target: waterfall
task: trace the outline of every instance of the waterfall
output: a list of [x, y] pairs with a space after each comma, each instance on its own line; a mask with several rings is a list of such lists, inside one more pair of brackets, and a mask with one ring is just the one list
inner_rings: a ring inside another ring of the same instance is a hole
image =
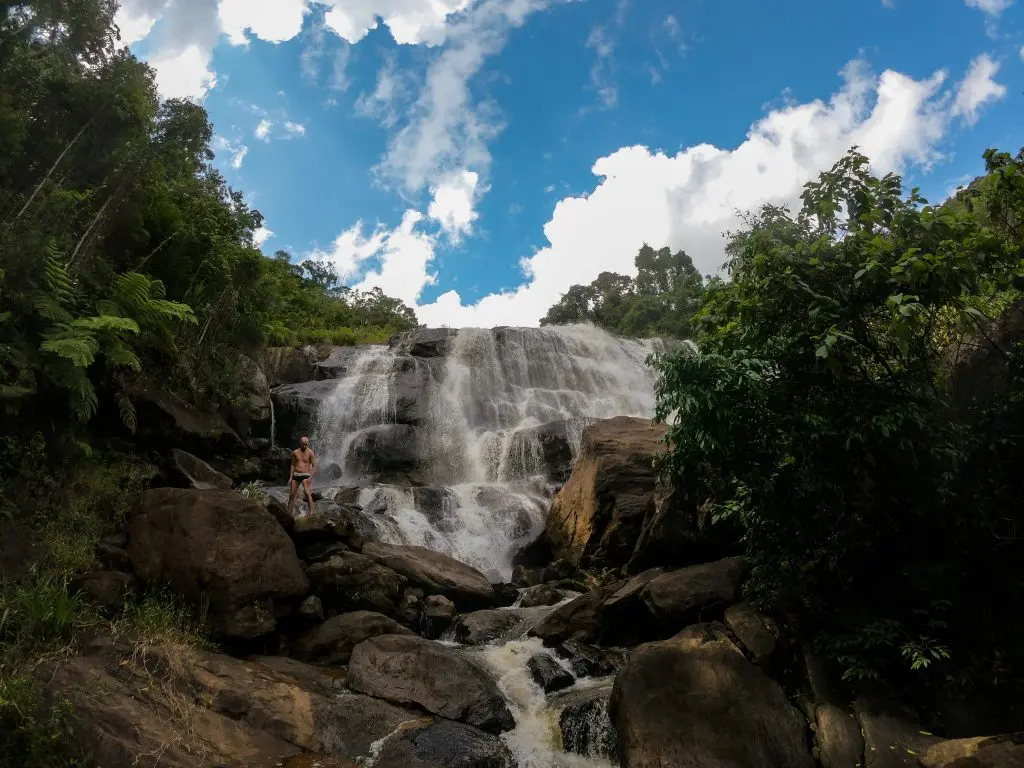
[[387, 541], [427, 546], [508, 580], [516, 551], [540, 534], [551, 492], [551, 454], [562, 446], [570, 461], [578, 454], [583, 428], [594, 420], [619, 416], [651, 417], [654, 404], [654, 372], [644, 363], [649, 354], [666, 348], [662, 342], [620, 339], [588, 325], [551, 328], [464, 329], [457, 331], [413, 331], [389, 346], [362, 347], [333, 393], [320, 405], [314, 437], [323, 465], [340, 469], [340, 484], [360, 487], [359, 501]]
[[274, 408], [274, 402], [272, 397], [269, 397], [268, 400], [270, 408], [270, 434], [269, 432], [270, 448], [272, 452], [276, 447], [276, 416]]

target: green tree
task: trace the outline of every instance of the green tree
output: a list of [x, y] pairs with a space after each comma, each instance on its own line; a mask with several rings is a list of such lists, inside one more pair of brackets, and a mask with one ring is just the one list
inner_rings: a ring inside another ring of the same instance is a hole
[[[990, 207], [985, 222], [964, 204], [931, 207], [915, 190], [904, 200], [899, 176], [872, 177], [865, 157], [853, 152], [805, 188], [802, 209], [795, 217], [783, 208], [767, 206], [729, 239], [730, 281], [712, 283], [697, 318], [699, 352], [685, 351], [661, 360], [656, 414], [670, 424], [664, 470], [696, 503], [711, 498], [715, 517], [741, 522], [752, 575], [747, 589], [758, 603], [785, 608], [845, 671], [848, 678], [875, 677], [897, 684], [908, 667], [916, 672], [908, 681], [946, 686], [954, 669], [963, 674], [955, 683], [990, 681], [1022, 648], [1020, 542], [1002, 534], [1007, 517], [1024, 523], [1020, 502], [1007, 506], [992, 490], [1007, 478], [1005, 461], [984, 469], [973, 457], [991, 455], [996, 442], [1018, 459], [1024, 442], [1018, 399], [1001, 403], [1002, 418], [1011, 413], [1019, 430], [993, 434], [990, 419], [970, 423], [956, 418], [947, 378], [949, 352], [956, 340], [975, 333], [1020, 296], [1021, 240], [1014, 228], [988, 226], [999, 214]], [[984, 188], [998, 188], [988, 204], [1005, 205], [1010, 187], [1019, 191], [1023, 158], [989, 152]]]

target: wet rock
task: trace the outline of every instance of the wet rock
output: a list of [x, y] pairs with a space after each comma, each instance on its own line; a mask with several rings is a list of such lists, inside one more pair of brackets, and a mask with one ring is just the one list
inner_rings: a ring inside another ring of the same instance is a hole
[[301, 661], [313, 662], [330, 665], [343, 665], [348, 664], [354, 647], [368, 638], [384, 635], [411, 635], [410, 630], [395, 621], [381, 614], [369, 611], [357, 611], [336, 616], [297, 637], [292, 645], [292, 655]]
[[355, 647], [349, 665], [348, 685], [354, 690], [401, 705], [414, 704], [434, 714], [471, 725], [491, 733], [499, 733], [514, 727], [514, 719], [495, 681], [477, 665], [435, 642], [412, 636], [385, 635], [366, 640]]
[[559, 713], [558, 721], [564, 750], [596, 760], [614, 760], [617, 750], [617, 737], [608, 712], [608, 705], [612, 690], [613, 681], [609, 680], [598, 686], [585, 688], [559, 695], [550, 701], [551, 708]]
[[515, 768], [516, 762], [505, 744], [500, 738], [467, 725], [440, 718], [421, 718], [404, 725], [384, 743], [374, 764], [375, 768]]
[[420, 465], [420, 457], [418, 433], [415, 427], [405, 424], [384, 424], [369, 428], [359, 433], [353, 441], [349, 451], [348, 460], [360, 476], [375, 476], [382, 479], [396, 478], [404, 474], [416, 471]]
[[642, 645], [633, 651], [614, 683], [609, 709], [619, 737], [619, 755], [623, 768], [658, 768], [669, 765], [715, 768], [728, 765], [756, 768], [813, 768], [814, 763], [805, 745], [805, 721], [789, 702], [780, 686], [749, 662], [720, 632], [692, 627], [676, 638]]
[[335, 555], [352, 551], [342, 541], [320, 541], [298, 549], [300, 558], [307, 563], [317, 563], [325, 561]]
[[510, 639], [522, 636], [532, 625], [546, 614], [547, 610], [543, 608], [502, 609], [484, 610], [462, 615], [457, 618], [454, 625], [455, 639], [466, 645], [481, 645], [504, 639]]
[[577, 640], [583, 642], [595, 642], [601, 635], [601, 608], [606, 599], [622, 586], [621, 581], [588, 592], [551, 612], [548, 616], [530, 630], [530, 635], [541, 637], [547, 646], [557, 645], [568, 640]]
[[564, 597], [563, 593], [558, 589], [549, 585], [543, 584], [523, 590], [520, 596], [520, 606], [525, 608], [539, 606], [549, 606], [554, 605], [562, 601]]
[[777, 624], [773, 619], [762, 614], [747, 603], [742, 602], [725, 609], [724, 620], [725, 624], [739, 640], [749, 653], [751, 659], [756, 664], [770, 673], [776, 667], [780, 642], [780, 632]]
[[943, 741], [929, 748], [920, 759], [920, 764], [925, 768], [1024, 768], [1024, 731], [1019, 733], [988, 737], [967, 738]]
[[562, 690], [571, 686], [575, 683], [575, 678], [549, 655], [545, 653], [533, 655], [528, 662], [527, 667], [533, 679], [546, 693], [550, 693]]
[[378, 564], [363, 555], [351, 552], [333, 554], [328, 560], [310, 565], [307, 572], [312, 591], [321, 598], [325, 607], [339, 611], [357, 611], [362, 610], [375, 611], [393, 618], [398, 616], [398, 605], [402, 594], [408, 583], [407, 579], [389, 568]]
[[569, 661], [574, 673], [578, 677], [603, 677], [616, 674], [625, 664], [626, 654], [622, 650], [600, 648], [573, 640], [569, 640], [557, 646], [555, 650], [560, 657]]
[[512, 583], [518, 587], [523, 588], [533, 587], [542, 583], [544, 570], [542, 567], [528, 567], [520, 565], [514, 567], [512, 574]]
[[565, 483], [570, 477], [573, 467], [573, 451], [569, 432], [573, 424], [566, 420], [557, 420], [543, 425], [537, 428], [536, 433], [540, 446], [546, 476], [560, 483]]
[[324, 358], [312, 363], [312, 375], [307, 376], [306, 379], [337, 379], [345, 377], [351, 370], [352, 363], [368, 349], [367, 345], [360, 346], [332, 347]]
[[406, 588], [398, 605], [398, 617], [401, 622], [407, 626], [412, 627], [418, 626], [422, 607], [423, 591], [416, 588]]
[[368, 543], [362, 550], [363, 555], [407, 578], [411, 584], [424, 590], [425, 594], [441, 594], [453, 601], [461, 610], [493, 605], [495, 600], [495, 591], [488, 579], [478, 570], [445, 555], [422, 547], [373, 543]]
[[136, 574], [147, 585], [168, 585], [178, 593], [197, 602], [206, 594], [210, 600], [210, 610], [218, 633], [228, 637], [254, 638], [274, 631], [278, 609], [308, 594], [309, 584], [292, 542], [261, 503], [225, 490], [202, 491], [164, 488], [147, 491], [142, 496], [139, 514], [130, 521], [128, 552]]
[[495, 595], [494, 605], [501, 607], [510, 607], [519, 599], [519, 588], [511, 583], [492, 583]]
[[301, 620], [308, 622], [322, 622], [325, 616], [323, 606], [321, 600], [313, 594], [302, 601], [297, 612]]
[[172, 465], [175, 473], [184, 487], [201, 490], [222, 489], [231, 489], [234, 482], [228, 477], [197, 457], [185, 451], [174, 448], [172, 452]]
[[577, 565], [598, 568], [624, 566], [631, 557], [639, 537], [657, 477], [653, 462], [663, 448], [661, 441], [667, 428], [645, 419], [618, 417], [593, 423], [584, 429], [579, 457], [568, 480], [555, 497], [548, 520], [547, 535], [556, 554]]
[[277, 434], [277, 440], [282, 443], [297, 445], [299, 437], [312, 434], [321, 404], [334, 393], [338, 385], [337, 380], [323, 380], [319, 381], [305, 380], [299, 383], [285, 384], [272, 390], [271, 395], [274, 404]]
[[446, 356], [449, 352], [453, 341], [458, 332], [457, 329], [437, 328], [420, 328], [409, 331], [403, 332], [394, 335], [389, 342], [389, 345], [413, 356], [426, 358], [441, 357]]
[[[518, 571], [542, 570], [544, 566], [551, 562], [553, 558], [550, 542], [543, 533], [538, 538], [518, 551], [513, 558], [514, 573]], [[537, 579], [534, 583], [540, 583], [539, 575]]]
[[424, 598], [420, 624], [421, 634], [427, 638], [434, 639], [441, 637], [452, 624], [456, 615], [456, 607], [452, 602], [442, 595], [431, 595]]
[[126, 601], [136, 590], [137, 581], [131, 573], [112, 571], [103, 571], [84, 574], [74, 577], [69, 584], [69, 592], [73, 593], [78, 592], [99, 608], [105, 616], [115, 616], [122, 611]]

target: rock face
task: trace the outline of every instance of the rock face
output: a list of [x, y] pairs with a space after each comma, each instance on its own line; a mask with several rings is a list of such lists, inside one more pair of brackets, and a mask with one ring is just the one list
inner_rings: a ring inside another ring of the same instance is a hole
[[358, 611], [332, 617], [322, 624], [299, 636], [292, 644], [292, 655], [299, 660], [328, 664], [343, 665], [348, 664], [354, 647], [368, 638], [384, 635], [412, 635], [412, 632], [388, 617], [369, 611]]
[[396, 572], [408, 579], [410, 583], [422, 589], [429, 595], [440, 594], [452, 600], [461, 611], [495, 604], [496, 598], [495, 591], [487, 577], [472, 567], [440, 553], [422, 547], [371, 543], [363, 547], [362, 554], [375, 562]]
[[557, 556], [565, 557], [574, 564], [597, 568], [623, 565], [630, 559], [640, 534], [645, 516], [655, 488], [656, 476], [654, 460], [661, 450], [661, 440], [666, 431], [665, 425], [653, 425], [646, 419], [619, 417], [593, 423], [584, 430], [579, 457], [568, 480], [556, 496], [549, 515], [547, 535]]
[[147, 491], [142, 495], [141, 513], [130, 521], [128, 553], [136, 573], [147, 585], [165, 584], [196, 603], [206, 594], [218, 630], [224, 637], [257, 638], [274, 630], [276, 624], [275, 615], [308, 592], [309, 584], [292, 542], [262, 504], [235, 493], [220, 490], [206, 491], [163, 488]]
[[321, 380], [282, 385], [274, 389], [271, 394], [274, 405], [277, 429], [277, 439], [280, 442], [296, 443], [302, 435], [310, 435], [314, 432], [316, 416], [321, 403], [337, 389], [338, 384], [337, 380]]
[[926, 768], [1024, 768], [1024, 733], [1017, 733], [998, 736], [960, 739], [944, 741], [932, 746], [920, 759], [920, 764]]
[[374, 764], [375, 768], [516, 768], [515, 760], [500, 738], [463, 724], [439, 718], [423, 718], [405, 724], [384, 743]]
[[700, 625], [669, 640], [651, 643], [635, 649], [615, 681], [609, 709], [619, 737], [619, 755], [623, 768], [724, 768], [734, 766], [749, 768], [813, 768], [814, 763], [805, 745], [806, 726], [801, 715], [790, 704], [781, 688], [756, 667], [745, 660], [741, 652], [726, 639], [724, 633], [714, 631], [707, 625]]
[[621, 581], [584, 594], [552, 612], [531, 630], [529, 634], [543, 639], [545, 645], [555, 645], [570, 640], [585, 642], [592, 642], [600, 637], [602, 628], [601, 621], [601, 612], [604, 602], [622, 586]]
[[175, 472], [187, 487], [199, 490], [230, 489], [233, 485], [232, 479], [218, 471], [208, 464], [190, 453], [174, 448], [172, 452], [172, 459]]
[[412, 636], [385, 635], [361, 642], [353, 651], [349, 667], [348, 684], [354, 690], [403, 705], [413, 704], [439, 716], [465, 723], [491, 733], [499, 733], [514, 727], [513, 717], [497, 685], [488, 674], [471, 662], [435, 642]]
[[271, 665], [178, 647], [150, 646], [139, 656], [137, 647], [116, 644], [102, 637], [85, 648], [85, 655], [54, 660], [39, 669], [39, 678], [54, 697], [66, 698], [73, 704], [76, 719], [75, 738], [90, 752], [96, 764], [108, 768], [195, 768], [199, 766], [273, 766], [292, 756], [317, 753], [351, 759], [369, 755], [371, 745], [415, 714], [384, 702], [353, 693], [338, 693], [329, 677], [299, 662], [280, 659]]
[[136, 579], [132, 574], [114, 571], [102, 571], [83, 574], [75, 577], [69, 584], [69, 592], [80, 592], [98, 607], [105, 615], [113, 616], [120, 612], [129, 596], [133, 594], [136, 588]]
[[544, 616], [547, 611], [544, 607], [536, 608], [482, 610], [459, 616], [454, 623], [454, 633], [458, 642], [468, 645], [481, 645], [504, 639], [509, 639], [520, 636], [535, 622]]
[[552, 708], [559, 712], [558, 721], [564, 747], [566, 751], [594, 759], [614, 760], [618, 747], [617, 734], [610, 720], [608, 706], [614, 681], [609, 680], [599, 686], [568, 692], [557, 697], [552, 702]]
[[325, 607], [338, 611], [374, 611], [393, 618], [399, 615], [398, 606], [408, 580], [389, 568], [377, 564], [369, 558], [353, 552], [338, 552], [325, 561], [313, 564], [306, 570], [313, 592], [320, 597]]

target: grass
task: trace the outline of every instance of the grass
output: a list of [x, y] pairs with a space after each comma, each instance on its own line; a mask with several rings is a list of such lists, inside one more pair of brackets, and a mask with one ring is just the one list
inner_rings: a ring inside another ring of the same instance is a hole
[[127, 603], [120, 615], [105, 619], [88, 603], [68, 590], [73, 574], [96, 568], [95, 551], [100, 538], [122, 528], [155, 469], [130, 457], [82, 460], [74, 469], [57, 477], [46, 499], [19, 498], [18, 482], [0, 488], [0, 495], [6, 502], [3, 514], [27, 526], [42, 544], [40, 556], [31, 570], [17, 581], [0, 577], [0, 768], [83, 768], [94, 765], [81, 753], [74, 735], [74, 718], [68, 701], [46, 702], [34, 671], [42, 662], [75, 653], [83, 633], [109, 634], [134, 645], [137, 657], [144, 657], [147, 648], [159, 646], [184, 659], [191, 648], [213, 648], [204, 605], [193, 607], [166, 591], [153, 591]]

